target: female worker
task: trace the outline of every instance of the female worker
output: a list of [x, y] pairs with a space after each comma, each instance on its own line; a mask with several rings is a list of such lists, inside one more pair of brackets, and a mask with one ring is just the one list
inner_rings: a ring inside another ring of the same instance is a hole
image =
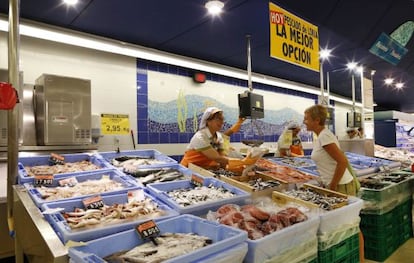
[[336, 137], [329, 129], [325, 127], [325, 121], [327, 117], [327, 110], [325, 106], [319, 105], [314, 105], [305, 110], [304, 123], [308, 131], [312, 131], [317, 134], [317, 139], [314, 144], [311, 156], [312, 160], [315, 162], [324, 186], [332, 190], [337, 191], [349, 195], [356, 195], [357, 190], [356, 179], [352, 174], [352, 170], [345, 155], [339, 147], [339, 143]]
[[301, 140], [299, 136], [298, 135], [301, 129], [300, 125], [295, 122], [291, 122], [293, 123], [288, 124], [284, 131], [283, 132], [280, 136], [278, 140], [277, 147], [278, 145], [278, 153], [280, 157], [284, 157], [288, 156], [295, 157], [303, 157], [304, 153]]
[[[210, 107], [205, 110], [202, 116], [200, 124], [200, 128], [191, 139], [183, 158], [180, 163], [188, 168], [189, 162], [204, 168], [218, 168], [219, 166], [225, 168], [229, 163], [229, 158], [225, 156], [223, 144], [223, 134], [219, 132], [222, 128], [224, 123], [224, 118], [223, 111], [215, 107]], [[239, 121], [228, 130], [224, 132], [227, 136], [238, 131], [244, 119], [239, 118]]]

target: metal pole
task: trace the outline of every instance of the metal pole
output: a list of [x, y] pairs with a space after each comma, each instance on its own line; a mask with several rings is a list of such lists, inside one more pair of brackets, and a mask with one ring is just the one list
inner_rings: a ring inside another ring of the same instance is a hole
[[[9, 229], [11, 233], [14, 233], [13, 215], [13, 190], [12, 186], [16, 183], [18, 158], [18, 130], [17, 126], [18, 122], [18, 110], [19, 104], [16, 104], [13, 110], [8, 110], [8, 142], [7, 169], [8, 173], [7, 182], [7, 201], [8, 219]], [[15, 89], [19, 90], [20, 81], [19, 80], [19, 44], [20, 40], [19, 33], [19, 12], [20, 0], [9, 0], [9, 11], [8, 56], [8, 61], [9, 83], [11, 83]]]
[[330, 89], [330, 81], [329, 70], [327, 73], [327, 105], [331, 104], [330, 103], [329, 101]]
[[352, 104], [353, 102], [352, 107], [352, 112], [355, 112], [355, 79], [353, 71], [351, 76], [352, 80]]
[[249, 91], [251, 91], [253, 90], [252, 86], [251, 73], [252, 72], [251, 65], [251, 51], [250, 40], [251, 36], [250, 35], [246, 35], [247, 43], [247, 65], [248, 81], [248, 85]]
[[320, 87], [322, 99], [322, 101], [326, 101], [324, 99], [324, 84], [323, 69], [323, 60], [321, 60], [320, 63]]

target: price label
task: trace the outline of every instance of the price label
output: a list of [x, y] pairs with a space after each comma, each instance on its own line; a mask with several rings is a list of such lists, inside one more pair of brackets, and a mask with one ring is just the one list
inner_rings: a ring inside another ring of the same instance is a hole
[[94, 196], [87, 198], [83, 199], [82, 201], [86, 209], [98, 209], [104, 206], [104, 203], [100, 195], [96, 195], [98, 196]]
[[142, 239], [149, 238], [153, 238], [159, 235], [160, 231], [158, 227], [153, 220], [151, 220], [140, 224], [136, 226], [136, 231], [138, 232]]
[[65, 179], [59, 180], [59, 185], [62, 186], [67, 186], [71, 187], [75, 186], [78, 182], [76, 178], [74, 177], [70, 177]]
[[204, 182], [203, 178], [202, 178], [198, 176], [193, 174], [191, 178], [191, 183], [194, 185], [198, 187], [202, 187], [204, 183]]
[[53, 185], [54, 178], [53, 174], [36, 174], [34, 177], [34, 185], [37, 186], [49, 186]]
[[64, 157], [60, 155], [55, 153], [51, 153], [50, 157], [49, 158], [49, 165], [55, 165], [64, 164], [64, 159], [65, 159]]
[[130, 133], [130, 131], [129, 116], [124, 114], [101, 114], [101, 132], [104, 134], [109, 134], [107, 135], [113, 134], [126, 135]]

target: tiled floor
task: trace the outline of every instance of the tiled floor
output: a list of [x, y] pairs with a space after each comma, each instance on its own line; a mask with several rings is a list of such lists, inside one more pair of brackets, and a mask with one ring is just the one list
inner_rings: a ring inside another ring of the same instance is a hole
[[[410, 263], [414, 262], [414, 238], [411, 238], [402, 245], [388, 258], [383, 262], [385, 263]], [[366, 263], [371, 263], [376, 262], [378, 261], [367, 260], [363, 261]]]

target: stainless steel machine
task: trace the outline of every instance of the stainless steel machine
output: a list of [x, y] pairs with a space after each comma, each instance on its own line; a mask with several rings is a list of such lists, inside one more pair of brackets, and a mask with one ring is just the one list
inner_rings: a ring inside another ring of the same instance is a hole
[[46, 74], [42, 74], [36, 81], [33, 96], [33, 102], [35, 115], [36, 135], [38, 145], [70, 145], [91, 144], [91, 84], [90, 80]]

